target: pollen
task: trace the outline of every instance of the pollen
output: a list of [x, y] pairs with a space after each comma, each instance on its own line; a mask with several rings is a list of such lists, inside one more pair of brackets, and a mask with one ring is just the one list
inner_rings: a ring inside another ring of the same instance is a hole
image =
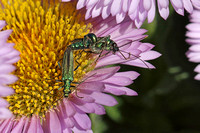
[[[91, 31], [92, 24], [84, 22], [84, 16], [76, 11], [76, 3], [72, 2], [62, 3], [57, 0], [1, 0], [0, 11], [0, 20], [4, 20], [7, 22], [7, 26], [3, 30], [10, 29], [14, 30], [8, 40], [11, 43], [15, 43], [15, 47], [20, 53], [20, 59], [15, 65], [17, 70], [12, 73], [19, 77], [18, 81], [10, 86], [15, 90], [15, 94], [5, 97], [5, 98], [10, 104], [9, 108], [15, 116], [19, 117], [26, 116], [28, 117], [34, 114], [44, 117], [46, 112], [51, 109], [56, 107], [59, 100], [63, 99], [63, 94], [62, 89], [58, 90], [59, 87], [63, 86], [63, 82], [57, 82], [57, 80], [61, 80], [62, 76], [62, 71], [57, 62], [62, 62], [63, 55], [65, 50], [72, 40], [76, 38], [84, 38], [82, 37]], [[89, 71], [94, 68], [91, 65], [93, 61], [89, 59], [87, 53], [82, 53], [80, 58], [75, 55], [79, 55], [80, 51], [75, 51], [74, 54], [75, 59], [81, 64], [75, 72], [74, 70], [74, 81], [81, 81], [81, 78]], [[79, 64], [74, 63], [75, 67]]]

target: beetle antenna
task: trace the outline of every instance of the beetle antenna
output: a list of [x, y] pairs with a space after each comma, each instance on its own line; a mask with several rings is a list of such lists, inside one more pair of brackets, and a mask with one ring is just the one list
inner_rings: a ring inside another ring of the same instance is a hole
[[127, 45], [128, 44], [133, 42], [142, 40], [146, 38], [147, 36], [141, 38], [140, 39], [132, 40], [118, 47], [120, 48]]
[[118, 47], [119, 48], [123, 47], [133, 42], [134, 41], [130, 41]]
[[123, 57], [126, 61], [128, 59], [123, 55], [121, 51], [119, 49], [119, 52]]
[[[133, 56], [137, 58], [138, 59], [144, 63], [142, 64], [146, 64], [144, 65], [149, 69], [150, 69], [146, 62], [144, 60], [140, 59], [140, 57], [132, 54], [128, 52], [120, 50], [121, 51], [128, 54]], [[120, 51], [120, 53], [121, 53], [121, 52]]]

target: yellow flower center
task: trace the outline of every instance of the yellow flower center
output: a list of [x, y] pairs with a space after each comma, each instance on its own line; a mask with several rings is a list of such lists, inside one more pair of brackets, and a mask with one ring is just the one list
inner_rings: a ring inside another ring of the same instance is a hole
[[[14, 30], [8, 40], [10, 42], [15, 43], [15, 47], [20, 53], [21, 58], [15, 65], [17, 69], [12, 73], [16, 75], [20, 78], [16, 83], [11, 85], [15, 90], [15, 94], [5, 98], [10, 104], [9, 108], [17, 117], [26, 116], [28, 117], [34, 114], [44, 117], [46, 112], [57, 105], [58, 101], [63, 98], [63, 91], [57, 89], [63, 85], [63, 82], [57, 82], [56, 80], [62, 80], [62, 71], [57, 62], [62, 62], [63, 55], [65, 50], [72, 40], [76, 38], [81, 38], [88, 33], [89, 33], [92, 26], [91, 24], [85, 24], [84, 20], [84, 16], [76, 11], [76, 3], [69, 2], [67, 3], [62, 3], [57, 0], [1, 0], [0, 15], [0, 20], [6, 20], [7, 26], [3, 30], [10, 29]], [[94, 64], [92, 63], [92, 59], [88, 60], [88, 55], [83, 52], [80, 59], [77, 61], [81, 63], [78, 69], [74, 73], [74, 82], [80, 82], [85, 73], [94, 69]], [[79, 59], [80, 51], [75, 51], [74, 54], [75, 59]], [[72, 93], [73, 93], [77, 90], [71, 87]], [[76, 68], [77, 63], [74, 63]]]

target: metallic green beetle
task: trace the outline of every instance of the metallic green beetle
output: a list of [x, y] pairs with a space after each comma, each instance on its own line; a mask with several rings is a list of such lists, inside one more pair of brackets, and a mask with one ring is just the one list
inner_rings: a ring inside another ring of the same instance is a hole
[[64, 82], [64, 86], [63, 86], [58, 89], [65, 88], [63, 89], [64, 97], [68, 97], [71, 92], [70, 87], [72, 87], [71, 84], [73, 82], [74, 76], [74, 65], [73, 50], [72, 52], [71, 48], [67, 48], [65, 52], [64, 53], [62, 64], [62, 82]]

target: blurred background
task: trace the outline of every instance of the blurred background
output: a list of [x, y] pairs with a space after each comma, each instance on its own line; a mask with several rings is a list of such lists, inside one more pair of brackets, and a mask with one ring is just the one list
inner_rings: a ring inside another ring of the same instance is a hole
[[151, 70], [126, 66], [121, 66], [121, 71], [135, 70], [141, 74], [129, 88], [135, 90], [140, 95], [133, 97], [125, 96], [115, 97], [119, 104], [113, 107], [106, 107], [107, 115], [100, 116], [93, 114], [90, 115], [92, 122], [92, 126], [94, 133], [172, 133], [200, 133], [200, 81], [195, 81], [194, 77], [196, 73], [193, 70], [197, 64], [189, 62], [185, 54], [189, 47], [185, 40], [186, 39], [185, 34], [186, 30], [185, 26], [189, 23], [188, 14], [181, 16], [174, 12], [172, 8], [170, 10], [170, 15], [166, 22], [157, 13], [157, 15], [153, 23], [149, 24], [144, 24], [142, 28], [148, 29], [147, 35], [150, 36], [142, 42], [149, 42], [155, 45], [154, 49], [162, 54], [162, 57], [150, 62], [157, 67], [155, 70]]

